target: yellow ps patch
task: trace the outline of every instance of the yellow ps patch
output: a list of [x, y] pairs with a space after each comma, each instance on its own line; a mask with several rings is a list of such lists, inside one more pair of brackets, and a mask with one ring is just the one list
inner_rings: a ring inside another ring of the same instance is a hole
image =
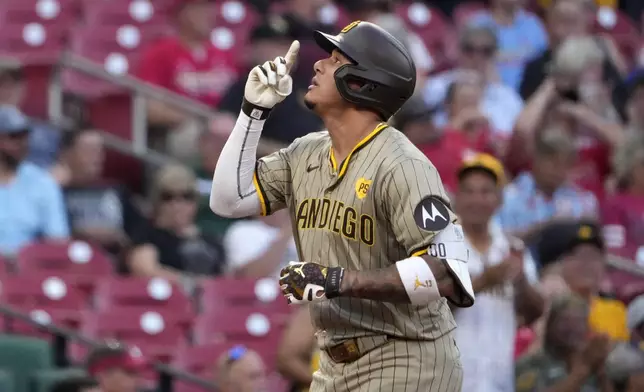
[[346, 33], [358, 25], [358, 24], [362, 22], [359, 20], [357, 20], [344, 27], [341, 31], [341, 33]]
[[366, 197], [372, 182], [371, 180], [367, 180], [364, 178], [359, 178], [356, 183], [355, 187], [356, 195], [359, 199], [363, 199]]

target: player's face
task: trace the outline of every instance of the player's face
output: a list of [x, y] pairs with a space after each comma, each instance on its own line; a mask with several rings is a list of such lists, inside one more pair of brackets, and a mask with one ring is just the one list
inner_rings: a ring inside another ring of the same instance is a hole
[[464, 176], [460, 182], [455, 197], [455, 207], [464, 225], [486, 225], [500, 204], [500, 192], [495, 180], [488, 173], [482, 172], [471, 172]]
[[314, 66], [314, 76], [304, 98], [305, 103], [307, 107], [317, 113], [325, 113], [331, 110], [344, 107], [346, 104], [342, 98], [336, 86], [334, 75], [335, 71], [343, 65], [352, 63], [343, 55], [339, 51], [334, 50], [329, 57], [316, 62]]

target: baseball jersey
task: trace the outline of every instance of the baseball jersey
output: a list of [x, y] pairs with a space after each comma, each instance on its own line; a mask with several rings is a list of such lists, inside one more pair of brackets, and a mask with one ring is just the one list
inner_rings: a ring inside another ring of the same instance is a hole
[[[424, 254], [436, 234], [457, 218], [451, 210], [438, 173], [432, 163], [400, 132], [382, 122], [352, 149], [344, 161], [337, 163], [332, 149], [330, 136], [327, 131], [309, 134], [293, 142], [289, 147], [258, 160], [253, 180], [260, 199], [262, 214], [269, 214], [281, 208], [290, 208], [300, 260], [353, 270], [366, 270], [384, 268], [410, 256]], [[456, 324], [444, 297], [427, 305], [396, 304], [356, 298], [341, 297], [312, 304], [311, 315], [322, 348], [330, 347], [346, 339], [384, 334], [407, 339], [433, 340], [453, 330]], [[417, 280], [417, 288], [421, 289], [426, 283]]]

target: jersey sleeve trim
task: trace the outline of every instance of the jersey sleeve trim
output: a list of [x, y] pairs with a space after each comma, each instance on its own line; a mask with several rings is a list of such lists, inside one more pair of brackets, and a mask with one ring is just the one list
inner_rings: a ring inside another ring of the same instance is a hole
[[253, 184], [257, 192], [259, 198], [261, 210], [260, 212], [262, 216], [270, 215], [270, 205], [268, 199], [259, 179], [258, 174], [257, 176], [258, 171], [259, 161], [258, 160], [253, 176]]
[[411, 252], [410, 257], [416, 257], [424, 255], [428, 253], [428, 250], [426, 246], [425, 248], [415, 251]]

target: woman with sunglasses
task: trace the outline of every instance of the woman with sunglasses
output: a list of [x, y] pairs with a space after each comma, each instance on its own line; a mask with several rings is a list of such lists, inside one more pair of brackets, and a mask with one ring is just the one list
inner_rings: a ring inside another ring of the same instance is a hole
[[151, 199], [152, 209], [151, 222], [133, 233], [132, 240], [134, 246], [129, 253], [126, 262], [126, 267], [132, 275], [148, 277], [161, 277], [177, 282], [185, 282], [190, 276], [211, 276], [220, 274], [223, 270], [225, 259], [225, 253], [221, 242], [218, 238], [201, 233], [195, 223], [195, 216], [197, 209], [197, 201], [196, 178], [191, 171], [181, 165], [170, 165], [161, 169], [157, 174], [153, 183]]

